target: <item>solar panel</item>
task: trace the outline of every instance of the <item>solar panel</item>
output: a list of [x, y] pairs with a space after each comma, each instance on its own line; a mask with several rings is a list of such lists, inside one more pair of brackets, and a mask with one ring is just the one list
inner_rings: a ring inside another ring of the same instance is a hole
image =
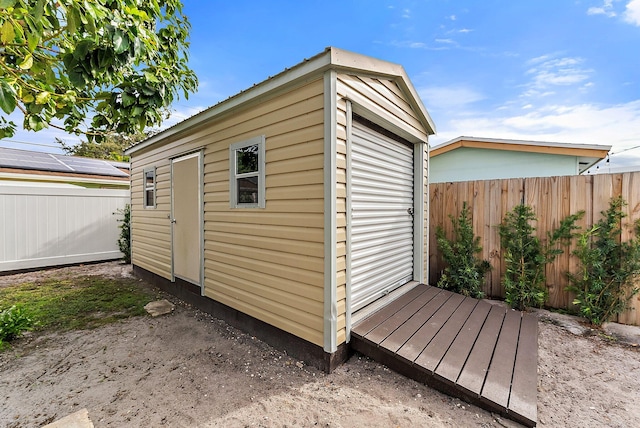
[[103, 160], [55, 155], [53, 155], [59, 160], [72, 169], [75, 173], [80, 173], [113, 176], [123, 177], [127, 177], [127, 174], [116, 168], [107, 162]]
[[50, 154], [46, 153], [21, 150], [17, 149], [0, 148], [0, 167], [19, 169], [38, 170], [42, 171], [75, 173], [119, 177], [127, 177], [127, 174], [103, 160]]

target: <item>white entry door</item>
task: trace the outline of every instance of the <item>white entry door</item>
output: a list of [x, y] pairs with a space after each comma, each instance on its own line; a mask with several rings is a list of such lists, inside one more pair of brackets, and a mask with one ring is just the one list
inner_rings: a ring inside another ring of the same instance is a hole
[[413, 244], [414, 240], [413, 227], [413, 191], [414, 185], [413, 148], [354, 121], [352, 130], [351, 159], [351, 310], [354, 312], [413, 279]]
[[195, 284], [200, 285], [202, 256], [202, 242], [201, 217], [202, 213], [201, 190], [201, 171], [200, 152], [177, 158], [172, 160], [171, 166], [172, 226], [172, 251], [174, 276], [188, 281]]

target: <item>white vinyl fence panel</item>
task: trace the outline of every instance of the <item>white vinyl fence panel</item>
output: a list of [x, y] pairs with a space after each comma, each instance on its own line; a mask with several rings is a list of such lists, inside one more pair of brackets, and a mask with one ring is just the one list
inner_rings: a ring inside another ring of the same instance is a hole
[[130, 199], [129, 190], [75, 188], [71, 187], [47, 187], [36, 185], [0, 185], [0, 272], [114, 259], [122, 257], [117, 244], [120, 231], [118, 219], [123, 216], [114, 214], [119, 209], [123, 209]]

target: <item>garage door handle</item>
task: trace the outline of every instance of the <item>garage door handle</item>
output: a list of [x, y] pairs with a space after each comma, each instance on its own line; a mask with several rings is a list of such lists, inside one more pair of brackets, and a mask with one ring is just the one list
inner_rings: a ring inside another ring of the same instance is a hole
[[171, 219], [171, 221], [169, 221], [173, 224], [176, 224], [176, 219]]
[[407, 209], [408, 214], [412, 216], [414, 215], [414, 209], [411, 207]]

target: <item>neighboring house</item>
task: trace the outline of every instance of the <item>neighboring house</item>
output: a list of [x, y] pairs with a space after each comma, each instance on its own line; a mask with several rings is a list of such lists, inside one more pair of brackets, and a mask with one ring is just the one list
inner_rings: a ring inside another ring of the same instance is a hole
[[430, 154], [430, 183], [493, 179], [576, 175], [582, 173], [606, 157], [611, 145], [594, 145], [482, 138], [462, 136], [432, 148]]
[[94, 188], [129, 189], [129, 163], [62, 155], [0, 147], [0, 182], [6, 181], [62, 183], [72, 184], [81, 187]]
[[4, 148], [0, 148], [0, 249], [0, 273], [79, 263], [117, 259], [122, 257], [118, 247], [119, 226], [117, 213], [130, 201], [128, 164], [114, 164], [105, 161]]
[[135, 273], [305, 361], [328, 371], [347, 358], [352, 314], [369, 310], [369, 304], [408, 282], [427, 280], [427, 141], [435, 127], [402, 66], [334, 48], [329, 49], [130, 148], [132, 172], [132, 257]]

